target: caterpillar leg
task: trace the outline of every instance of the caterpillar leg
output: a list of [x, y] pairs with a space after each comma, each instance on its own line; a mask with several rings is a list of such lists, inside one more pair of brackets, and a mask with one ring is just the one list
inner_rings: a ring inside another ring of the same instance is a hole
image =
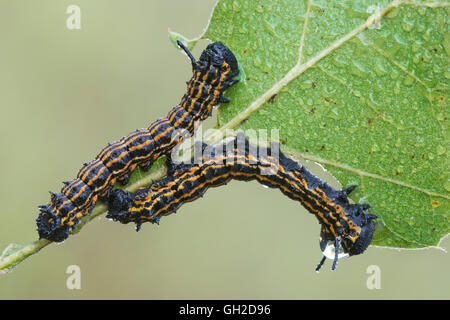
[[335, 242], [335, 253], [333, 262], [331, 270], [333, 271], [336, 270], [338, 259], [339, 250], [340, 246], [341, 239], [340, 237], [336, 237]]
[[224, 97], [222, 96], [223, 95], [219, 96], [218, 102], [221, 103], [229, 103], [230, 101], [229, 99]]
[[[334, 245], [335, 249], [333, 263], [331, 269], [332, 271], [336, 270], [338, 261], [339, 259], [339, 251], [341, 240], [341, 238], [340, 237], [336, 237]], [[326, 261], [327, 257], [324, 255], [315, 269], [316, 272], [319, 272], [325, 261]], [[325, 249], [327, 241], [322, 242], [321, 240], [321, 248]]]
[[342, 190], [343, 193], [348, 196], [350, 194], [357, 188], [357, 185], [352, 185]]
[[326, 258], [324, 255], [317, 266], [316, 265], [315, 271], [318, 273], [326, 260]]
[[241, 80], [237, 79], [230, 79], [232, 80], [228, 80], [224, 82], [224, 88], [228, 88], [234, 85], [235, 84], [236, 84]]
[[118, 178], [118, 182], [123, 186], [127, 185], [131, 176], [131, 173], [133, 172], [128, 172], [126, 175], [120, 178]]
[[140, 168], [144, 171], [146, 171], [150, 170], [153, 165], [153, 162], [150, 161], [150, 162], [145, 163], [141, 165], [140, 164]]

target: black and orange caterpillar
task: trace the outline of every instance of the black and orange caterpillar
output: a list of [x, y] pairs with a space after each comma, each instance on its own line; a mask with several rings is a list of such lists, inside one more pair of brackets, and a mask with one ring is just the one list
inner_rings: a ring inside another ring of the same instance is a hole
[[162, 155], [169, 154], [174, 147], [181, 142], [183, 134], [187, 132], [192, 135], [198, 121], [204, 120], [211, 115], [214, 106], [229, 101], [223, 95], [224, 91], [238, 81], [234, 77], [239, 73], [237, 60], [229, 48], [218, 42], [208, 45], [197, 61], [183, 44], [178, 40], [178, 45], [184, 50], [192, 62], [193, 76], [187, 84], [187, 92], [182, 98], [180, 103], [169, 112], [167, 117], [158, 119], [146, 129], [139, 129], [104, 148], [94, 160], [85, 164], [78, 174], [76, 179], [66, 182], [59, 194], [51, 193], [51, 200], [49, 204], [40, 206], [40, 214], [36, 220], [38, 229], [39, 237], [58, 242], [65, 240], [81, 217], [88, 215], [91, 211], [98, 199], [104, 199], [117, 181], [125, 185], [132, 171], [138, 166], [144, 169], [150, 168], [154, 161]]
[[[174, 212], [183, 204], [194, 200], [202, 196], [208, 188], [223, 185], [233, 179], [245, 181], [256, 180], [266, 186], [279, 189], [290, 198], [299, 201], [307, 210], [315, 215], [321, 225], [321, 248], [323, 252], [330, 240], [335, 248], [333, 271], [336, 267], [338, 256], [337, 252], [341, 247], [346, 254], [355, 255], [363, 253], [370, 244], [375, 227], [374, 220], [376, 216], [366, 213], [370, 206], [366, 204], [353, 204], [349, 202], [348, 196], [356, 186], [351, 186], [342, 190], [337, 190], [308, 171], [304, 166], [280, 153], [278, 144], [272, 143], [271, 148], [258, 148], [250, 144], [243, 134], [239, 134], [236, 138], [230, 142], [213, 147], [202, 145], [202, 155], [187, 163], [177, 164], [168, 159], [169, 176], [133, 193], [117, 189], [112, 191], [108, 200], [109, 211], [106, 217], [123, 223], [136, 222], [138, 231], [143, 222], [159, 223], [160, 218]], [[316, 268], [317, 272], [325, 261], [325, 256]]]

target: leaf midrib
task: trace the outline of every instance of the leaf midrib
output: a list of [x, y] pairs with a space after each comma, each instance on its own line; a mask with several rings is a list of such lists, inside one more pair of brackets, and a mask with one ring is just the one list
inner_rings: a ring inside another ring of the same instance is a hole
[[330, 165], [356, 174], [362, 177], [366, 177], [382, 181], [391, 183], [415, 190], [426, 194], [430, 196], [445, 198], [450, 200], [450, 196], [435, 192], [412, 185], [405, 182], [376, 174], [354, 168], [345, 164], [340, 163], [329, 160], [324, 159], [310, 155], [299, 154], [305, 159], [316, 162], [321, 164]]

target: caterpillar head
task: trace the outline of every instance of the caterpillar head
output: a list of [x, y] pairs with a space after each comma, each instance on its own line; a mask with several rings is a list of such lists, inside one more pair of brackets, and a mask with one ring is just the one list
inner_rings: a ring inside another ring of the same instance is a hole
[[[107, 198], [108, 206], [108, 212], [106, 217], [125, 224], [132, 222], [136, 223], [136, 231], [140, 231], [142, 222], [139, 213], [133, 212], [135, 213], [129, 211], [133, 205], [134, 201], [145, 198], [146, 193], [145, 189], [138, 190], [135, 194], [120, 189], [112, 190]], [[153, 223], [159, 224], [160, 217], [156, 217], [150, 220]]]
[[[361, 205], [349, 204], [348, 208], [349, 214], [346, 219], [352, 220], [353, 228], [335, 228], [334, 232], [331, 232], [330, 226], [323, 224], [322, 225], [320, 236], [320, 247], [324, 255], [324, 257], [316, 268], [318, 272], [327, 257], [334, 260], [332, 270], [336, 269], [338, 259], [344, 258], [350, 256], [361, 254], [367, 249], [371, 242], [375, 229], [375, 223], [376, 215], [366, 213], [370, 206], [365, 204]], [[347, 224], [345, 222], [341, 221], [341, 225]], [[342, 248], [342, 252], [338, 251]]]
[[[207, 68], [211, 65], [218, 68], [230, 68], [230, 72], [227, 78], [230, 79], [236, 76], [239, 72], [238, 63], [235, 56], [229, 48], [225, 46], [220, 42], [216, 42], [209, 44], [205, 50], [202, 53], [198, 63], [192, 54], [186, 46], [178, 39], [177, 44], [183, 49], [190, 59], [194, 68], [198, 68], [198, 65], [202, 65]], [[224, 67], [224, 62], [227, 64]]]
[[230, 49], [222, 44], [221, 42], [215, 42], [208, 45], [207, 47], [202, 53], [199, 60], [206, 62], [213, 65], [217, 67], [221, 67], [225, 61], [231, 69], [229, 78], [232, 78], [239, 73], [238, 64], [236, 58]]
[[47, 205], [39, 206], [40, 212], [39, 216], [36, 220], [39, 237], [39, 239], [46, 239], [50, 241], [57, 242], [61, 242], [65, 240], [69, 235], [71, 231], [71, 227], [65, 225], [61, 225], [61, 221], [60, 216], [55, 214], [51, 207]]
[[120, 189], [115, 189], [117, 190], [112, 190], [108, 198], [108, 212], [105, 218], [113, 219], [114, 221], [118, 221], [124, 224], [129, 223], [129, 215], [128, 210], [130, 206], [132, 199], [132, 193], [124, 191]]
[[375, 229], [375, 224], [374, 219], [376, 219], [376, 216], [364, 213], [361, 215], [362, 221], [360, 226], [361, 228], [360, 234], [354, 242], [349, 238], [345, 237], [342, 242], [342, 246], [345, 252], [351, 256], [361, 254], [367, 249], [371, 242]]

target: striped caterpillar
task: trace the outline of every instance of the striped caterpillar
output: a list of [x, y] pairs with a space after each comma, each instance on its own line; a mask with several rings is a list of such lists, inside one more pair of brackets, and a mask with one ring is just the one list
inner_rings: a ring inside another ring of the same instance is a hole
[[[109, 211], [106, 217], [125, 224], [131, 222], [135, 222], [138, 230], [143, 222], [159, 223], [160, 218], [174, 212], [183, 204], [194, 200], [202, 196], [208, 188], [223, 185], [233, 179], [244, 181], [255, 180], [266, 186], [279, 189], [290, 198], [298, 201], [310, 212], [315, 215], [321, 225], [321, 248], [323, 252], [331, 240], [335, 251], [333, 259], [332, 271], [337, 267], [338, 252], [341, 247], [346, 255], [355, 255], [363, 253], [370, 244], [374, 230], [376, 216], [366, 213], [370, 206], [366, 204], [351, 204], [347, 197], [357, 186], [351, 186], [342, 190], [337, 190], [308, 171], [305, 167], [281, 153], [278, 144], [272, 143], [271, 148], [256, 148], [241, 133], [231, 142], [213, 147], [202, 145], [202, 156], [187, 163], [177, 164], [168, 159], [169, 176], [133, 193], [117, 189], [112, 191], [108, 200]], [[325, 260], [325, 255], [317, 267], [318, 272]]]
[[40, 206], [40, 214], [36, 220], [38, 229], [39, 237], [57, 242], [65, 240], [79, 220], [90, 213], [98, 199], [105, 199], [116, 181], [122, 184], [126, 184], [132, 171], [138, 166], [145, 170], [149, 169], [156, 159], [163, 155], [169, 154], [174, 147], [182, 141], [182, 133], [187, 132], [192, 135], [198, 121], [204, 120], [211, 115], [214, 106], [220, 103], [230, 102], [223, 95], [224, 91], [238, 81], [234, 77], [239, 73], [237, 61], [230, 49], [219, 42], [208, 45], [197, 61], [183, 44], [178, 40], [178, 45], [185, 51], [192, 62], [193, 76], [187, 84], [187, 92], [182, 98], [180, 104], [173, 108], [165, 118], [160, 118], [146, 129], [139, 129], [104, 148], [93, 161], [85, 164], [78, 174], [76, 179], [64, 183], [61, 193], [57, 194], [51, 192], [51, 200], [49, 204]]

